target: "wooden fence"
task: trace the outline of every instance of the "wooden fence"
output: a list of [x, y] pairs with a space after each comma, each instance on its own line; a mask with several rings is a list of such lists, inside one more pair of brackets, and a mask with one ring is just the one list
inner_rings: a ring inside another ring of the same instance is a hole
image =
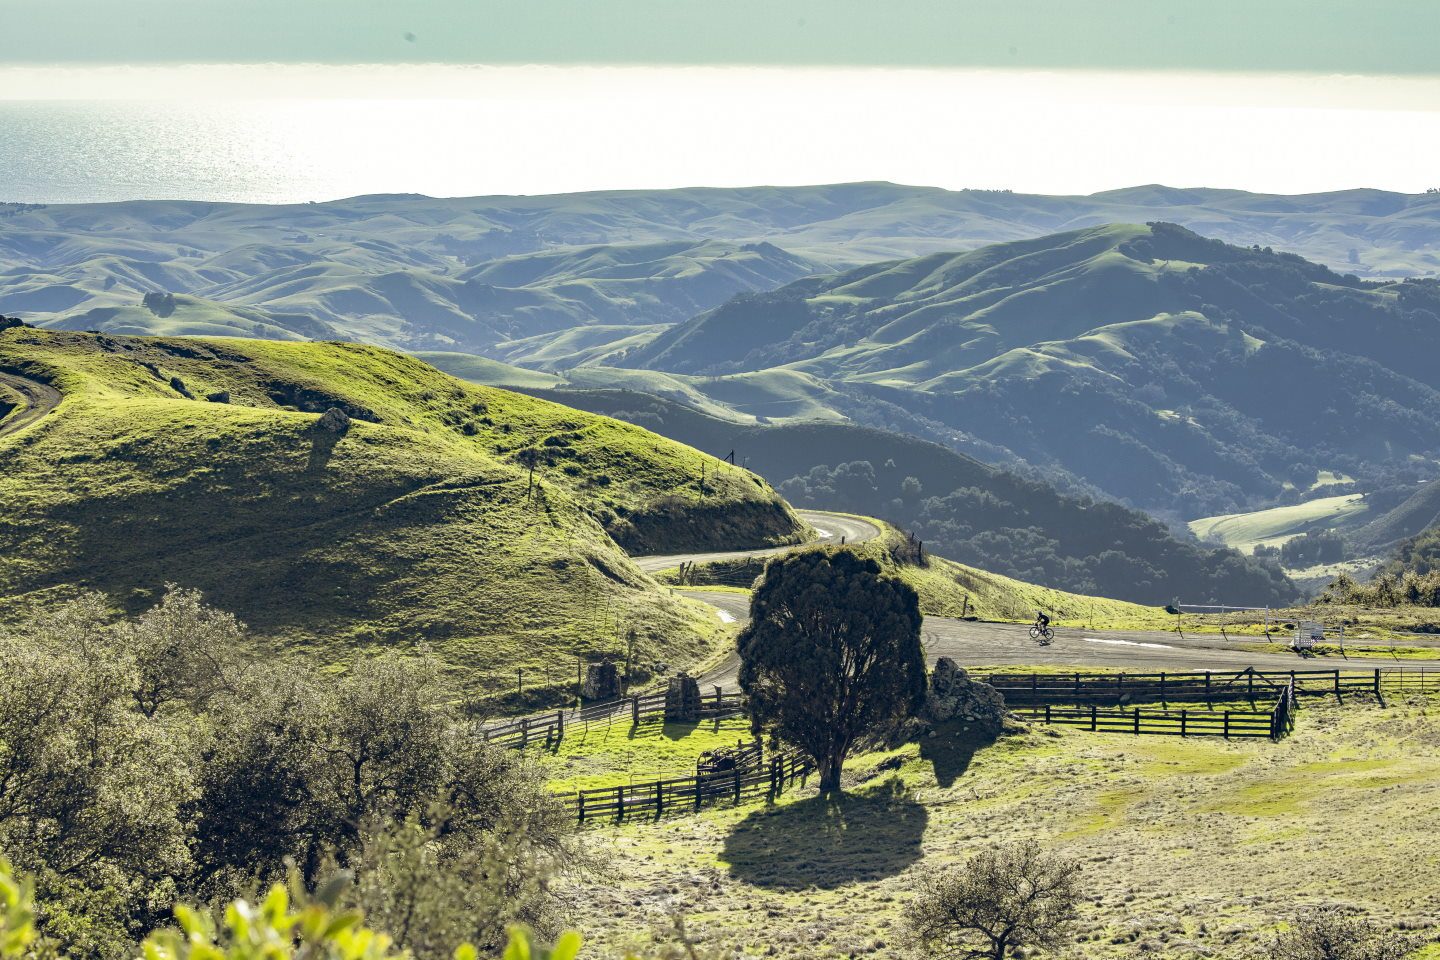
[[[567, 711], [563, 710], [520, 718], [481, 728], [486, 741], [500, 746], [522, 749], [535, 742], [543, 743], [558, 742], [564, 735], [567, 727], [628, 716], [633, 725], [637, 725], [645, 720], [665, 715], [666, 694], [657, 694], [630, 697], [590, 705], [577, 710]], [[743, 713], [745, 702], [740, 692], [727, 693], [716, 687], [711, 694], [700, 696], [699, 717], [703, 719], [730, 717]]]
[[767, 801], [773, 801], [798, 781], [803, 783], [814, 767], [808, 759], [795, 755], [774, 755], [766, 763], [757, 750], [751, 762], [737, 765], [729, 770], [690, 776], [583, 790], [560, 797], [580, 824], [606, 819], [619, 821], [640, 816], [658, 819], [668, 813], [693, 812], [707, 805], [723, 802], [737, 803], [763, 794]]
[[1152, 674], [1097, 674], [1093, 673], [1053, 674], [977, 674], [974, 678], [995, 686], [1011, 705], [1056, 704], [1088, 704], [1221, 702], [1270, 700], [1291, 683], [1296, 696], [1367, 694], [1382, 697], [1386, 692], [1405, 693], [1440, 692], [1440, 669], [1382, 668], [1362, 671], [1328, 670], [1205, 672], [1163, 672]]
[[1205, 736], [1220, 736], [1227, 739], [1256, 738], [1282, 739], [1293, 730], [1297, 691], [1296, 682], [1288, 680], [1279, 690], [1270, 710], [1192, 710], [1103, 708], [1093, 699], [1086, 705], [1058, 705], [1050, 700], [1011, 707], [1013, 713], [1044, 723], [1078, 726], [1094, 732], [1114, 732], [1138, 735]]

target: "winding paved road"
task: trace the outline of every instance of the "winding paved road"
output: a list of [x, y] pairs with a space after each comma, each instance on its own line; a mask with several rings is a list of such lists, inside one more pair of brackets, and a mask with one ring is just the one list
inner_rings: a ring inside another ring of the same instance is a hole
[[[974, 622], [940, 617], [926, 617], [922, 628], [927, 655], [931, 662], [946, 656], [967, 667], [1023, 666], [1124, 669], [1135, 672], [1202, 670], [1241, 670], [1250, 666], [1265, 670], [1334, 669], [1371, 670], [1396, 663], [1381, 659], [1304, 661], [1292, 654], [1257, 653], [1237, 648], [1240, 642], [1256, 643], [1256, 637], [1233, 642], [1211, 635], [1180, 636], [1168, 631], [1093, 631], [1064, 627], [1057, 628], [1055, 641], [1049, 647], [1040, 647], [1029, 638], [1027, 624]], [[798, 511], [820, 534], [819, 542], [862, 542], [880, 535], [876, 525], [851, 517], [817, 511]], [[655, 572], [688, 561], [700, 562], [776, 554], [797, 548], [792, 546], [765, 550], [634, 558], [644, 571]], [[713, 606], [726, 622], [744, 622], [749, 616], [749, 597], [742, 594], [696, 589], [679, 592]], [[733, 654], [701, 677], [703, 685], [735, 686], [739, 658]]]
[[46, 415], [58, 406], [62, 398], [61, 392], [48, 384], [12, 373], [0, 372], [0, 386], [6, 387], [5, 395], [12, 393], [17, 394], [23, 404], [19, 409], [11, 411], [0, 423], [0, 437], [16, 432]]
[[641, 569], [649, 573], [677, 567], [683, 562], [703, 563], [749, 557], [771, 556], [818, 543], [858, 543], [880, 536], [880, 529], [871, 523], [854, 517], [820, 511], [798, 510], [797, 514], [814, 528], [818, 535], [816, 540], [802, 544], [755, 550], [642, 556], [631, 558]]

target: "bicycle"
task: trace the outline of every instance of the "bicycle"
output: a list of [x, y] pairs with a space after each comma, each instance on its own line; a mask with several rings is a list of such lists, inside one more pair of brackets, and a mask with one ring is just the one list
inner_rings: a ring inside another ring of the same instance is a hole
[[1049, 645], [1054, 640], [1054, 630], [1047, 625], [1043, 626], [1036, 624], [1031, 626], [1029, 633], [1031, 639], [1036, 641], [1041, 646]]

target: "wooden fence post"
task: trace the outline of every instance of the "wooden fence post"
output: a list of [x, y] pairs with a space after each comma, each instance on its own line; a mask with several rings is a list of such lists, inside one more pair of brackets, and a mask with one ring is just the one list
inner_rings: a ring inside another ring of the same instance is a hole
[[1205, 673], [1205, 695], [1207, 704], [1212, 703], [1211, 686], [1211, 673], [1208, 669]]
[[557, 710], [556, 719], [556, 730], [557, 738], [563, 739], [564, 733], [564, 709]]
[[1138, 736], [1141, 732], [1141, 728], [1140, 711], [1138, 707], [1134, 709], [1133, 718], [1134, 734]]
[[1377, 699], [1381, 699], [1381, 670], [1377, 667], [1374, 672], [1374, 692]]
[[1052, 722], [1051, 704], [1047, 701], [1045, 704], [1045, 723], [1049, 726]]
[[521, 748], [523, 749], [528, 745], [529, 735], [529, 725], [530, 721], [528, 717], [521, 718]]
[[657, 780], [655, 785], [656, 793], [656, 816], [657, 820], [663, 817], [664, 807], [664, 781]]
[[702, 778], [698, 773], [694, 780], [694, 802], [695, 810], [698, 811], [702, 808]]
[[1097, 706], [1093, 701], [1090, 705], [1091, 732], [1096, 732], [1098, 728]]
[[621, 785], [616, 788], [617, 804], [617, 820], [623, 820], [625, 811], [625, 786]]
[[583, 824], [586, 818], [585, 801], [585, 794], [583, 790], [578, 792], [578, 821]]
[[741, 767], [737, 764], [734, 768], [734, 801], [737, 805], [741, 799]]
[[1224, 711], [1223, 720], [1223, 736], [1228, 740], [1230, 737], [1230, 711]]
[[1180, 715], [1180, 734], [1183, 739], [1187, 736], [1187, 710], [1182, 708]]
[[1164, 671], [1161, 671], [1159, 675], [1160, 685], [1160, 698], [1163, 703], [1167, 702], [1166, 693], [1166, 675]]
[[632, 726], [638, 726], [640, 720], [639, 695], [631, 697]]

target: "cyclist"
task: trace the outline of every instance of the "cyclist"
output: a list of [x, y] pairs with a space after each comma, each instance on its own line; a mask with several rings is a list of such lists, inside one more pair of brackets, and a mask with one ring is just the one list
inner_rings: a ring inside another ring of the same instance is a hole
[[1050, 627], [1050, 618], [1042, 611], [1037, 611], [1037, 620], [1030, 630], [1030, 637], [1043, 645], [1048, 645], [1053, 639], [1053, 632]]

